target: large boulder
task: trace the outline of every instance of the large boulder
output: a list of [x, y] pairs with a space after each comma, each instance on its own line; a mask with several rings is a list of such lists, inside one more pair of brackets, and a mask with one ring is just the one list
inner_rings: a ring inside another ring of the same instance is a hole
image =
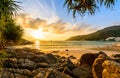
[[80, 59], [80, 65], [82, 65], [86, 64], [90, 66], [92, 66], [94, 61], [98, 56], [98, 54], [96, 53], [85, 53], [87, 54], [83, 54]]
[[90, 66], [86, 64], [85, 66], [85, 64], [83, 65], [78, 67], [74, 69], [73, 68], [73, 73], [75, 77], [80, 78], [92, 78], [92, 71]]
[[102, 73], [103, 69], [102, 64], [107, 58], [108, 56], [103, 52], [99, 52], [99, 54], [98, 58], [96, 58], [92, 66], [92, 70], [93, 76], [95, 78], [102, 78]]
[[102, 65], [104, 69], [102, 73], [102, 77], [105, 78], [120, 78], [120, 63], [113, 61], [109, 60], [105, 60], [107, 61], [104, 61], [103, 65]]

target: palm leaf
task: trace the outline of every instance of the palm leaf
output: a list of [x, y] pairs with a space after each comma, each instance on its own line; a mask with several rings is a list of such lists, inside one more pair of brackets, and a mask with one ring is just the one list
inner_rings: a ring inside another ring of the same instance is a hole
[[99, 11], [99, 9], [101, 6], [105, 6], [107, 8], [111, 8], [116, 4], [114, 3], [118, 0], [65, 0], [64, 6], [68, 6], [67, 7], [68, 12], [72, 11], [73, 15], [74, 18], [77, 12], [79, 14], [82, 16], [84, 16], [86, 14], [94, 15], [96, 12], [97, 11]]

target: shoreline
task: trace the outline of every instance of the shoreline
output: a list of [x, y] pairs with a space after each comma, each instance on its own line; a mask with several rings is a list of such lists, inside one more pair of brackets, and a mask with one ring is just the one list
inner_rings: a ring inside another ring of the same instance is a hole
[[98, 47], [88, 48], [74, 49], [66, 49], [68, 48], [64, 49], [45, 49], [41, 50], [43, 49], [38, 49], [34, 47], [35, 48], [27, 47], [11, 47], [14, 49], [15, 48], [20, 49], [27, 48], [32, 49], [36, 49], [40, 51], [40, 52], [47, 53], [51, 53], [55, 55], [59, 55], [65, 57], [73, 56], [77, 58], [75, 59], [80, 59], [81, 55], [85, 54], [86, 53], [97, 53], [101, 51], [104, 52], [109, 56], [111, 56], [113, 54], [119, 54], [120, 52], [120, 50], [116, 50], [120, 48], [119, 47], [115, 47], [115, 50], [113, 46], [109, 46], [109, 48], [106, 46], [103, 47]]
[[75, 59], [80, 59], [81, 56], [86, 53], [97, 53], [101, 51], [105, 53], [109, 56], [113, 55], [114, 54], [119, 54], [120, 52], [116, 51], [102, 50], [96, 50], [98, 49], [94, 50], [92, 49], [88, 49], [84, 50], [86, 49], [83, 49], [79, 50], [81, 49], [77, 50], [69, 50], [69, 48], [67, 52], [66, 49], [62, 50], [57, 50], [53, 49], [55, 50], [41, 50], [41, 52], [47, 53], [51, 53], [55, 55], [58, 55], [66, 57], [73, 56], [77, 58]]

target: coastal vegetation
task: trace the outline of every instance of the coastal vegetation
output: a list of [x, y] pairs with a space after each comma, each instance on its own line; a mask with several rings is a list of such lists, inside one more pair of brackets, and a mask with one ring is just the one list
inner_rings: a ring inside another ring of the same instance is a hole
[[98, 40], [104, 40], [109, 37], [120, 37], [120, 31], [119, 33], [120, 29], [120, 25], [116, 26], [113, 26], [102, 29], [90, 34], [84, 35], [80, 35], [71, 37], [66, 40], [70, 41], [74, 41], [87, 40], [91, 41]]
[[23, 29], [18, 25], [15, 23], [14, 18], [18, 11], [18, 9], [20, 9], [18, 5], [16, 4], [19, 3], [19, 2], [12, 0], [0, 0], [0, 50], [4, 48], [8, 43], [8, 42], [13, 41], [14, 42], [20, 39], [21, 39], [23, 33]]

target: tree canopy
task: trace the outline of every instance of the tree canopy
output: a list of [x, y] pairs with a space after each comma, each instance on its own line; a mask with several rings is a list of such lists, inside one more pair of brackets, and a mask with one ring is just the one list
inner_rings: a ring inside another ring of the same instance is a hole
[[18, 4], [19, 2], [12, 0], [0, 0], [0, 49], [4, 48], [9, 41], [15, 41], [19, 40], [22, 36], [23, 32], [23, 30], [20, 26], [16, 24], [13, 17], [16, 16], [17, 13], [20, 8], [20, 6]]
[[84, 16], [86, 14], [94, 15], [96, 12], [96, 11], [100, 11], [100, 8], [103, 6], [109, 9], [113, 8], [115, 4], [117, 1], [118, 0], [65, 0], [64, 5], [65, 6], [67, 6], [68, 12], [71, 12], [71, 10], [74, 18], [77, 12], [79, 14], [82, 16]]
[[17, 4], [19, 3], [21, 3], [13, 0], [0, 0], [0, 19], [4, 19], [11, 18], [17, 14], [17, 13], [20, 8], [21, 7]]

